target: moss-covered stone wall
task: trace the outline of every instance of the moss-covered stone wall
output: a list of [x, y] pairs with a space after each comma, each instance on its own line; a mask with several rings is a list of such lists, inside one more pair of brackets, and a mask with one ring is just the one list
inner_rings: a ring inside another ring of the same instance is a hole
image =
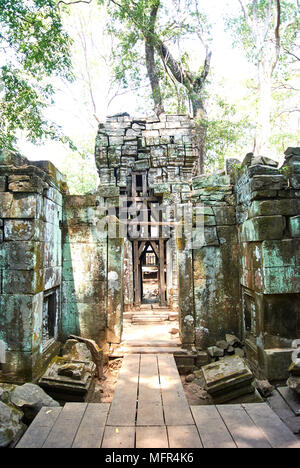
[[56, 322], [53, 326], [54, 330], [50, 348], [46, 349], [43, 334], [43, 314], [44, 292], [60, 287], [62, 268], [62, 247], [61, 232], [62, 210], [62, 192], [64, 185], [62, 176], [49, 162], [32, 163], [17, 155], [4, 151], [0, 155], [0, 284], [0, 338], [6, 344], [6, 362], [1, 365], [0, 380], [19, 382], [33, 380], [38, 377], [47, 361], [51, 356], [51, 348], [54, 353], [57, 349], [60, 300], [56, 305]]

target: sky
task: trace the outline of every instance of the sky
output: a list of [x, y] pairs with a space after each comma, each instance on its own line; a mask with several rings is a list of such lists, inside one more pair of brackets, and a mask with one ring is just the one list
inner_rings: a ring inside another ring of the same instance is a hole
[[[106, 115], [127, 111], [131, 115], [141, 114], [141, 104], [134, 94], [128, 93], [119, 96], [112, 100], [111, 105], [107, 109], [107, 103], [112, 97], [116, 90], [110, 90], [111, 74], [108, 62], [109, 51], [111, 44], [104, 32], [105, 17], [97, 9], [94, 2], [94, 7], [87, 5], [76, 6], [78, 13], [83, 12], [83, 16], [79, 15], [66, 22], [66, 26], [79, 45], [85, 41], [92, 66], [92, 71], [90, 79], [98, 120], [104, 120]], [[223, 77], [224, 88], [229, 102], [243, 96], [243, 89], [241, 81], [253, 74], [253, 70], [246, 60], [241, 51], [233, 48], [229, 33], [225, 32], [222, 18], [225, 12], [234, 11], [238, 6], [238, 0], [208, 0], [206, 4], [207, 12], [214, 23], [212, 49], [212, 65], [218, 76]], [[91, 105], [90, 95], [87, 84], [88, 79], [82, 67], [82, 75], [77, 82], [69, 85], [58, 80], [57, 84], [58, 90], [55, 100], [55, 104], [47, 112], [47, 117], [62, 126], [63, 132], [87, 147], [92, 145], [95, 138], [98, 123], [93, 116], [94, 110]], [[31, 160], [48, 159], [60, 169], [64, 158], [70, 150], [59, 143], [48, 142], [42, 146], [29, 144], [23, 137], [19, 145], [21, 153]], [[191, 45], [195, 59], [202, 61], [197, 42]], [[80, 55], [79, 49], [74, 51], [74, 61], [79, 64], [85, 58]]]

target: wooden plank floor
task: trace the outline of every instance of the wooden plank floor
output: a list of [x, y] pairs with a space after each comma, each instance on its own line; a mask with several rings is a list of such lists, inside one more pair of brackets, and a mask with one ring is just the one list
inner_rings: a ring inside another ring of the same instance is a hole
[[300, 441], [272, 410], [267, 404], [245, 404], [189, 407], [184, 392], [173, 355], [130, 354], [124, 358], [116, 387], [112, 404], [67, 403], [63, 408], [43, 408], [33, 422], [17, 446], [18, 448], [172, 448], [300, 448]]

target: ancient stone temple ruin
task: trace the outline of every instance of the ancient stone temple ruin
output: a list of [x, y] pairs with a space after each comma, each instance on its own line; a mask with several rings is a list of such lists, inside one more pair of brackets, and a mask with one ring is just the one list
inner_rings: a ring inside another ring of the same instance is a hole
[[0, 381], [19, 383], [37, 381], [69, 336], [74, 335], [94, 340], [107, 356], [114, 354], [122, 342], [124, 318], [133, 310], [142, 310], [146, 299], [147, 278], [153, 280], [157, 286], [156, 307], [179, 316], [180, 349], [185, 350], [186, 363], [206, 363], [205, 351], [229, 334], [235, 335], [245, 343], [245, 352], [252, 370], [258, 377], [275, 381], [288, 379], [294, 341], [300, 337], [300, 148], [288, 148], [282, 168], [270, 159], [249, 154], [242, 160], [227, 160], [225, 171], [214, 174], [197, 176], [192, 172], [198, 155], [194, 121], [185, 115], [163, 115], [159, 118], [137, 118], [123, 115], [111, 117], [100, 124], [96, 140], [95, 156], [100, 182], [97, 192], [83, 196], [70, 195], [62, 174], [48, 161], [32, 162], [18, 155], [3, 151], [0, 160], [0, 340], [5, 350], [0, 369]]

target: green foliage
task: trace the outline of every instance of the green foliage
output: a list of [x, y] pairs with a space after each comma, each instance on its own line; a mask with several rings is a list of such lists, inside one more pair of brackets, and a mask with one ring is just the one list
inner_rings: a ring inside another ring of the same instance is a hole
[[71, 65], [69, 53], [70, 39], [64, 31], [56, 1], [52, 0], [0, 0], [0, 55], [1, 59], [0, 76], [0, 146], [11, 148], [16, 144], [18, 130], [24, 130], [27, 134], [29, 140], [33, 142], [41, 141], [45, 137], [67, 141], [57, 126], [44, 118], [43, 112], [47, 106], [53, 102], [54, 90], [52, 84], [53, 77], [58, 76], [71, 80]]
[[224, 166], [225, 157], [239, 158], [245, 151], [245, 147], [250, 144], [253, 134], [253, 127], [249, 121], [248, 117], [244, 116], [237, 112], [236, 106], [231, 105], [222, 98], [218, 96], [211, 96], [211, 108], [209, 114], [214, 117], [196, 121], [196, 124], [205, 126], [206, 130], [206, 136], [205, 145], [206, 153], [205, 170], [208, 172], [219, 169], [222, 170]]
[[[145, 41], [152, 43], [155, 47], [163, 42], [173, 53], [179, 66], [186, 72], [190, 74], [191, 81], [196, 79], [202, 72], [201, 66], [198, 70], [191, 70], [191, 58], [187, 48], [181, 49], [180, 44], [192, 39], [197, 41], [201, 35], [200, 48], [205, 41], [209, 42], [211, 30], [211, 26], [204, 12], [199, 12], [198, 0], [185, 0], [181, 2], [174, 0], [121, 0], [117, 2], [110, 0], [98, 0], [99, 5], [106, 5], [110, 19], [107, 25], [107, 30], [117, 41], [114, 52], [114, 75], [117, 82], [121, 83], [123, 87], [135, 89], [143, 87], [148, 84], [145, 57]], [[181, 112], [186, 111], [188, 101], [190, 97], [186, 86], [178, 83], [156, 50], [156, 64], [160, 80], [161, 92], [166, 111], [173, 112], [177, 110]], [[154, 6], [158, 9], [157, 16], [155, 22], [151, 13]]]
[[[84, 141], [78, 141], [77, 144], [78, 149], [75, 151], [69, 151], [65, 155], [60, 163], [59, 168], [63, 173], [65, 175], [69, 190], [71, 195], [82, 195], [95, 192], [97, 185], [98, 178], [97, 177], [97, 170], [95, 165], [94, 152], [94, 143], [93, 139], [85, 138]], [[90, 139], [91, 143], [87, 143]]]
[[[275, 44], [275, 30], [277, 22], [277, 12], [275, 8], [276, 0], [247, 0], [243, 3], [245, 11], [233, 17], [227, 17], [225, 21], [227, 28], [232, 34], [233, 40], [235, 46], [241, 46], [246, 53], [249, 60], [256, 64], [261, 61], [263, 56], [268, 55]], [[299, 31], [299, 22], [297, 0], [288, 1], [280, 0], [280, 12], [281, 18], [279, 31], [280, 39], [280, 61], [286, 63], [288, 59], [287, 52], [292, 49]]]

